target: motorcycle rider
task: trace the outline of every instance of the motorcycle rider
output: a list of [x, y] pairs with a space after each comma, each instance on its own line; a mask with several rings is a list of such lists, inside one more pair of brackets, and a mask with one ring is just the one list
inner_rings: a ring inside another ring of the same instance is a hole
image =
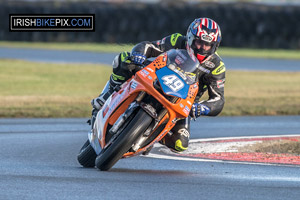
[[[225, 71], [225, 66], [220, 57], [216, 52], [217, 49], [221, 41], [221, 31], [219, 26], [214, 20], [207, 18], [198, 18], [193, 21], [188, 28], [186, 36], [176, 33], [153, 42], [144, 41], [134, 46], [130, 54], [129, 52], [123, 52], [116, 56], [113, 62], [113, 71], [108, 82], [100, 95], [91, 101], [93, 107], [92, 116], [92, 124], [94, 121], [97, 113], [111, 94], [115, 91], [119, 90], [121, 84], [130, 78], [136, 72], [132, 64], [142, 65], [147, 58], [155, 57], [171, 49], [186, 49], [191, 57], [198, 60], [200, 64], [199, 68], [201, 72], [199, 78], [199, 90], [195, 101], [192, 107], [190, 114], [194, 119], [202, 115], [211, 116], [217, 116], [222, 110], [225, 102], [224, 95]], [[172, 150], [179, 152], [183, 151], [187, 149], [190, 135], [190, 117], [185, 119], [179, 120], [173, 128], [160, 142], [168, 147]], [[200, 101], [200, 97], [204, 94], [205, 91], [208, 91], [209, 99], [207, 100]], [[128, 56], [132, 57], [131, 61], [127, 60]]]

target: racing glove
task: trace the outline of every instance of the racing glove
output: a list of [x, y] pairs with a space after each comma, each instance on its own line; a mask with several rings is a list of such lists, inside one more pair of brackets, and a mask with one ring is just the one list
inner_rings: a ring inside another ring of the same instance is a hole
[[133, 52], [132, 55], [132, 62], [137, 65], [143, 65], [144, 61], [146, 60], [146, 56], [142, 55], [142, 54], [137, 52]]
[[209, 111], [210, 113], [210, 108], [200, 103], [194, 103], [191, 110], [190, 115], [191, 117], [195, 119], [196, 118], [202, 115], [208, 115]]

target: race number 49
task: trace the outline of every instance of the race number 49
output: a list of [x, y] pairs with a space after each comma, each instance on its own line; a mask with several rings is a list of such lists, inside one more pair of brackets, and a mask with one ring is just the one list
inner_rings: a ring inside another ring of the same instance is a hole
[[162, 80], [164, 80], [164, 84], [170, 88], [173, 92], [177, 92], [178, 91], [184, 87], [184, 83], [175, 75], [170, 75], [162, 77]]

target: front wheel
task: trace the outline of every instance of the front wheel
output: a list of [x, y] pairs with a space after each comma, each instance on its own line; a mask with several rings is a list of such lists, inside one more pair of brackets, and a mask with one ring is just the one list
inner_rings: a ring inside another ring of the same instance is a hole
[[119, 135], [110, 145], [110, 146], [105, 149], [103, 149], [99, 156], [98, 155], [95, 162], [97, 168], [103, 171], [107, 171], [108, 170], [131, 148], [134, 143], [138, 138], [149, 126], [152, 121], [152, 117], [149, 116], [144, 110], [140, 109], [136, 115], [128, 125]]
[[95, 167], [95, 160], [97, 156], [97, 155], [90, 143], [88, 139], [82, 147], [77, 157], [78, 162], [84, 167]]

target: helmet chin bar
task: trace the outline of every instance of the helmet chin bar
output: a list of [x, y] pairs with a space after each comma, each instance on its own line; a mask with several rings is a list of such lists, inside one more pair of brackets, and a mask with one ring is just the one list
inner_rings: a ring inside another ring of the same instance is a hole
[[194, 49], [194, 53], [196, 57], [199, 61], [201, 63], [205, 58], [211, 54], [211, 48], [210, 50], [205, 52], [205, 51], [202, 50], [204, 49]]

